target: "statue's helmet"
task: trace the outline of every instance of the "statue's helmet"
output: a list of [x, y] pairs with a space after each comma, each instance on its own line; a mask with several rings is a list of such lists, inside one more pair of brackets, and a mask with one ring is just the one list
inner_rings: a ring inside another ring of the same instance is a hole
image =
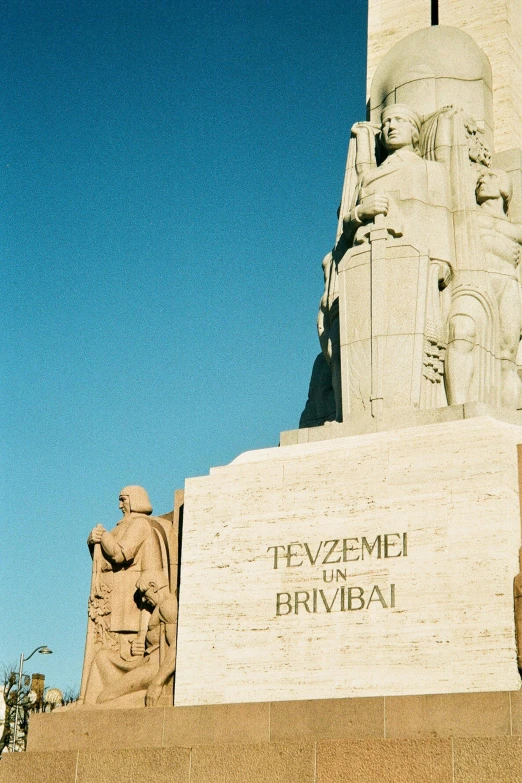
[[126, 496], [129, 498], [130, 506], [130, 511], [150, 515], [153, 509], [147, 492], [143, 487], [136, 485], [130, 485], [123, 488], [120, 492], [120, 496]]
[[[418, 113], [410, 107], [404, 104], [391, 104], [385, 107], [381, 115], [381, 127], [383, 127], [386, 119], [390, 116], [395, 116], [400, 117], [408, 121], [413, 129], [412, 138], [412, 143], [414, 150], [418, 150], [421, 130], [422, 126], [422, 120]], [[381, 132], [381, 142], [383, 142], [382, 131]]]
[[385, 107], [381, 115], [381, 123], [391, 114], [403, 117], [409, 121], [416, 129], [418, 133], [420, 133], [422, 125], [421, 119], [417, 112], [410, 107], [404, 104], [391, 104]]

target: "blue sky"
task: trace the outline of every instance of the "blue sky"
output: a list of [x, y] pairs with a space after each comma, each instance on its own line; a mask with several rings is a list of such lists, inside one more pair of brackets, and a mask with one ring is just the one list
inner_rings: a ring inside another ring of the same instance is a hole
[[85, 537], [97, 521], [111, 529], [119, 519], [118, 492], [123, 485], [137, 483], [147, 487], [156, 513], [171, 511], [173, 493], [189, 476], [202, 475], [246, 450], [277, 445], [280, 431], [297, 427], [318, 345], [315, 322], [322, 285], [321, 260], [333, 243], [350, 126], [365, 115], [366, 0], [257, 0], [81, 0], [13, 0], [0, 3], [0, 117], [2, 332], [2, 506], [0, 663], [9, 664], [41, 643], [52, 647], [54, 655], [31, 660], [27, 670], [45, 672], [47, 684], [62, 688], [80, 683], [91, 567]]

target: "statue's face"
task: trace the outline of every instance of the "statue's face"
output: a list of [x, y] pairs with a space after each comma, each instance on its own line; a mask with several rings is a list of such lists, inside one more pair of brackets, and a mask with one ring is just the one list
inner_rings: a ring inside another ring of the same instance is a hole
[[130, 513], [130, 500], [129, 496], [125, 495], [120, 495], [119, 498], [119, 507], [124, 515]]
[[476, 199], [479, 204], [491, 199], [497, 199], [501, 197], [501, 184], [498, 175], [493, 171], [490, 170], [482, 173], [478, 178], [476, 188]]
[[158, 603], [158, 595], [157, 591], [154, 586], [150, 585], [146, 589], [142, 594], [142, 598], [154, 608]]
[[390, 111], [382, 120], [382, 140], [385, 147], [388, 151], [392, 151], [406, 147], [411, 147], [413, 150], [413, 143], [414, 137], [417, 131], [409, 118], [397, 110], [396, 112]]

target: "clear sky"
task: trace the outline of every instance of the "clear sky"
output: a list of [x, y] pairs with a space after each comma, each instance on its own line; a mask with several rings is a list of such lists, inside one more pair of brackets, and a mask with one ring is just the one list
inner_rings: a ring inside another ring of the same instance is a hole
[[296, 427], [305, 402], [312, 363], [319, 349], [315, 324], [322, 283], [321, 260], [333, 244], [350, 127], [365, 116], [366, 0], [48, 0], [3, 0], [0, 30], [0, 118], [2, 324], [1, 458], [2, 530], [0, 550], [0, 664], [10, 664], [42, 643], [51, 646], [55, 654], [31, 659], [26, 671], [43, 671], [48, 685], [62, 688], [80, 684], [91, 565], [85, 537], [97, 521], [112, 529], [120, 517], [117, 496], [122, 485], [138, 483], [148, 489], [156, 514], [172, 510], [174, 489], [182, 488], [186, 477], [206, 474], [211, 466], [225, 464], [245, 450], [277, 445], [280, 431]]

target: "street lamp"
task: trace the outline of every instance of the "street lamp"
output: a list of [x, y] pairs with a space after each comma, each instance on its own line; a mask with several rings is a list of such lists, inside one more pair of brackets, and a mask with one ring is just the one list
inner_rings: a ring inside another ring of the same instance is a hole
[[33, 652], [25, 658], [23, 653], [21, 654], [19, 667], [17, 691], [17, 698], [15, 710], [15, 715], [12, 746], [12, 751], [16, 751], [16, 745], [18, 729], [19, 706], [20, 702], [20, 693], [24, 662], [28, 661], [36, 652], [43, 654], [52, 654], [52, 650], [45, 644], [34, 649]]

